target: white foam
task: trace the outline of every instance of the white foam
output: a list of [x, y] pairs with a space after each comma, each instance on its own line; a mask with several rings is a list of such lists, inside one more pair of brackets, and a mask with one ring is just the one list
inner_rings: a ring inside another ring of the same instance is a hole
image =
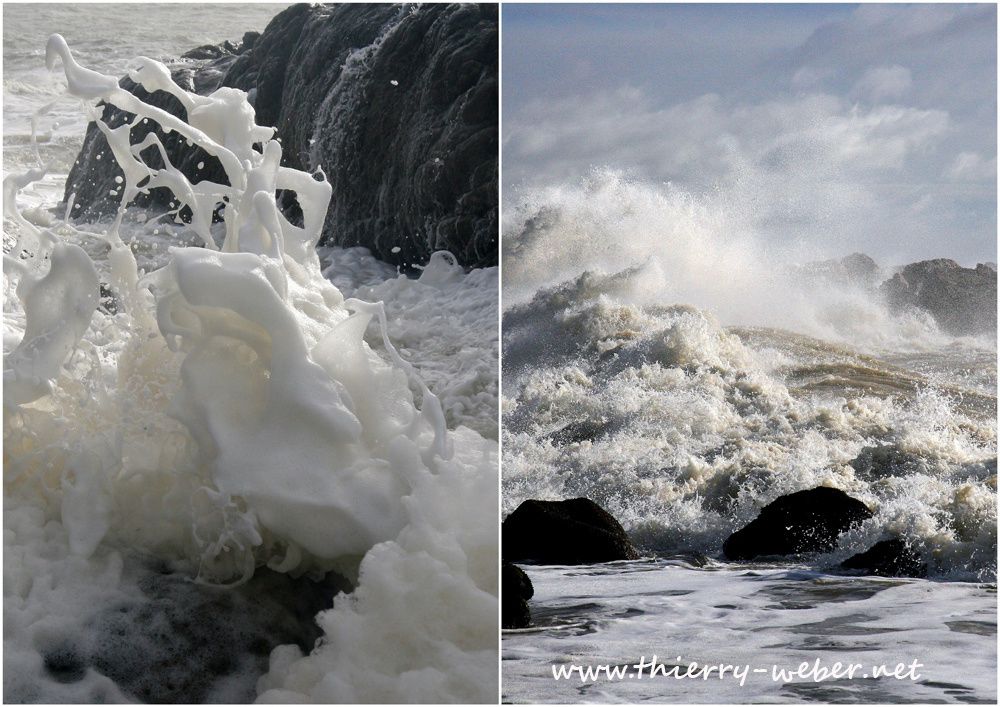
[[[559, 286], [538, 291], [531, 300], [504, 312], [504, 510], [508, 513], [526, 498], [590, 497], [612, 512], [647, 552], [695, 549], [716, 555], [727, 535], [756, 516], [761, 507], [783, 494], [821, 485], [837, 487], [865, 501], [877, 515], [860, 530], [843, 539], [839, 559], [864, 550], [883, 537], [896, 532], [913, 542], [937, 576], [992, 581], [996, 571], [996, 425], [994, 392], [953, 375], [935, 380], [849, 348], [777, 329], [723, 328], [712, 313], [684, 304], [654, 303], [642, 294], [647, 283], [663, 272], [649, 264], [610, 275], [589, 271]], [[965, 365], [960, 355], [951, 366]]]
[[[44, 571], [69, 580], [113, 546], [189, 565], [203, 582], [242, 582], [260, 565], [295, 573], [336, 569], [359, 580], [355, 594], [341, 599], [323, 624], [328, 636], [316, 654], [289, 661], [288, 648], [276, 651], [273, 674], [261, 684], [291, 699], [323, 699], [331, 685], [363, 702], [389, 694], [394, 702], [411, 699], [415, 691], [430, 701], [482, 701], [496, 695], [496, 532], [483, 518], [495, 516], [496, 443], [462, 426], [448, 429], [438, 398], [396, 350], [380, 305], [346, 298], [323, 277], [315, 249], [331, 194], [329, 183], [280, 166], [281, 148], [271, 129], [257, 126], [244, 92], [224, 87], [206, 98], [180, 89], [162, 64], [142, 57], [131, 75], [148, 90], [168, 90], [187, 106], [190, 124], [144, 103], [118, 87], [115, 79], [76, 64], [63, 38], [52, 35], [47, 63], [61, 62], [73, 95], [88, 102], [98, 98], [138, 116], [115, 130], [97, 120], [124, 174], [119, 213], [99, 234], [57, 219], [43, 229], [22, 218], [15, 207], [16, 191], [41, 176], [38, 172], [11, 183], [6, 203], [20, 239], [5, 257], [5, 287], [23, 296], [5, 311], [5, 490], [11, 502], [39, 510], [72, 551], [53, 558]], [[221, 160], [231, 186], [202, 181], [194, 186], [165, 159], [163, 169], [151, 169], [139, 159], [145, 145], [163, 149], [153, 133], [140, 145], [130, 145], [131, 126], [152, 119]], [[152, 220], [131, 227], [127, 205], [140, 191], [166, 185], [194, 216], [185, 231], [204, 246], [157, 249], [158, 240], [126, 243], [123, 234], [156, 234]], [[303, 212], [303, 227], [292, 226], [275, 206], [276, 189], [295, 190]], [[116, 314], [97, 310], [99, 277], [110, 285], [118, 301]], [[371, 317], [382, 321], [381, 356], [363, 338]], [[37, 579], [38, 567], [7, 582], [12, 587]], [[6, 536], [8, 552], [32, 552], [16, 537]], [[22, 648], [32, 629], [27, 625], [9, 639]], [[139, 271], [143, 247], [153, 250], [143, 258], [152, 272]], [[411, 597], [396, 609], [394, 590]], [[224, 223], [212, 224], [212, 214], [220, 206]], [[450, 275], [454, 287], [466, 277], [460, 270]]]

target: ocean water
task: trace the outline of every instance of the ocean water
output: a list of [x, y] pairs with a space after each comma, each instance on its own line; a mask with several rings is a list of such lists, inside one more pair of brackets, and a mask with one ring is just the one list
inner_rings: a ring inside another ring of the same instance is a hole
[[[82, 66], [114, 78], [138, 66], [145, 81], [158, 82], [158, 66], [134, 58], [166, 59], [199, 45], [262, 29], [280, 5], [137, 5], [5, 6], [4, 253], [4, 697], [6, 702], [263, 701], [327, 702], [492, 701], [496, 694], [497, 540], [495, 526], [481, 521], [497, 514], [497, 268], [467, 271], [446, 253], [436, 254], [418, 277], [402, 276], [361, 249], [314, 248], [331, 188], [293, 170], [279, 170], [280, 143], [267, 139], [262, 153], [241, 140], [254, 126], [222, 96], [210, 99], [227, 132], [203, 126], [212, 154], [233, 153], [233, 187], [217, 187], [228, 200], [228, 218], [207, 233], [127, 208], [118, 222], [68, 223], [63, 219], [62, 187], [86, 128], [85, 107], [97, 94], [120, 105], [130, 100], [106, 78], [64, 69], [69, 50]], [[307, 217], [302, 228], [293, 227], [275, 209], [270, 184], [294, 186]], [[123, 148], [118, 156], [128, 165], [122, 191], [126, 203], [146, 169]], [[68, 47], [50, 44], [53, 73], [46, 69], [46, 41], [51, 32], [64, 34]]]
[[[648, 561], [582, 568], [526, 567], [537, 589], [531, 604], [538, 628], [503, 634], [504, 696], [513, 701], [791, 701], [996, 701], [996, 343], [992, 336], [952, 337], [921, 313], [892, 313], [865, 286], [802, 275], [809, 253], [771, 249], [721, 198], [691, 195], [600, 170], [581, 183], [524, 191], [504, 213], [503, 511], [509, 514], [525, 499], [592, 498], [619, 519]], [[839, 488], [869, 505], [875, 516], [843, 536], [836, 550], [791, 567], [720, 562], [722, 541], [780, 495], [823, 485]], [[552, 680], [552, 663], [623, 664], [654, 653], [688, 661], [796, 665], [803, 661], [919, 659], [926, 667], [922, 681], [885, 680], [785, 686], [755, 679], [740, 687], [725, 682], [601, 681], [585, 686]], [[846, 579], [835, 571], [841, 561], [891, 535], [903, 537], [929, 565], [927, 580]], [[704, 568], [669, 560], [693, 551], [711, 559]]]

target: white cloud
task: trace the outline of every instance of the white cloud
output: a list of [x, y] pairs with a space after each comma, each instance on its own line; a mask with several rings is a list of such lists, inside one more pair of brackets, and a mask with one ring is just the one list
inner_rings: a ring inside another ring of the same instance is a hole
[[[547, 25], [536, 57], [530, 44], [520, 43], [516, 60], [504, 64], [504, 194], [516, 195], [511, 187], [576, 182], [593, 167], [609, 167], [644, 181], [669, 182], [686, 191], [726, 193], [779, 238], [809, 237], [900, 259], [947, 256], [974, 260], [996, 250], [996, 7], [987, 5], [863, 5], [856, 8], [824, 6], [809, 28], [801, 24], [811, 10], [788, 10], [795, 32], [781, 33], [773, 9], [726, 13], [719, 5], [705, 11], [712, 21], [684, 23], [697, 9], [649, 8], [641, 23], [615, 25], [613, 37], [599, 24], [574, 26], [572, 34], [555, 32]], [[573, 74], [570, 58], [578, 52], [594, 70], [585, 81], [558, 81]], [[665, 48], [659, 29], [679, 39]], [[766, 30], [750, 16], [767, 15]], [[508, 110], [509, 96], [517, 96], [514, 110]], [[753, 40], [736, 41], [741, 32]]]
[[586, 172], [591, 166], [607, 164], [612, 154], [616, 164], [630, 165], [636, 174], [656, 180], [673, 180], [695, 186], [730, 181], [754, 170], [820, 179], [862, 179], [876, 173], [901, 170], [911, 157], [929, 148], [949, 130], [947, 112], [895, 106], [861, 108], [833, 95], [813, 94], [754, 103], [733, 104], [712, 93], [674, 106], [655, 107], [647, 95], [633, 89], [550, 103], [536, 102], [520, 116], [505, 120], [508, 177], [537, 181], [566, 179]]
[[823, 81], [832, 76], [834, 72], [827, 68], [819, 68], [807, 65], [800, 68], [793, 75], [791, 81], [792, 87], [799, 90], [812, 89], [820, 85]]
[[894, 99], [902, 97], [913, 85], [910, 69], [897, 65], [891, 66], [882, 66], [869, 69], [855, 85], [852, 92], [856, 96], [867, 99], [873, 102], [879, 102], [885, 99]]
[[945, 176], [954, 181], [988, 181], [995, 180], [997, 175], [997, 160], [995, 156], [990, 159], [985, 159], [979, 154], [975, 152], [961, 152], [948, 167]]

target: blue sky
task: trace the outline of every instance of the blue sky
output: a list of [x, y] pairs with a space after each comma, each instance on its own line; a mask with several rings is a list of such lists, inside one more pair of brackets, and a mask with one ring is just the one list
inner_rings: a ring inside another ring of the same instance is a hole
[[636, 180], [669, 184], [696, 194], [722, 191], [754, 213], [756, 225], [776, 239], [815, 239], [831, 251], [862, 250], [891, 263], [945, 255], [966, 263], [996, 259], [996, 5], [533, 5], [503, 5], [503, 134], [505, 203], [517, 198], [530, 186], [579, 183], [592, 168], [611, 167]]

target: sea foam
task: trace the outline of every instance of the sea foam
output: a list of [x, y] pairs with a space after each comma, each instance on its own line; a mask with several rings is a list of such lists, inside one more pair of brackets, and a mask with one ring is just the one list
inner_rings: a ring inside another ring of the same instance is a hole
[[[5, 498], [20, 531], [4, 533], [7, 562], [5, 652], [23, 671], [17, 684], [33, 693], [6, 695], [12, 699], [122, 699], [91, 667], [71, 686], [54, 679], [41, 660], [39, 638], [51, 601], [67, 601], [63, 631], [84, 631], [94, 592], [41, 592], [40, 583], [128, 589], [113, 569], [137, 556], [154, 557], [211, 584], [240, 584], [262, 566], [296, 575], [338, 571], [356, 584], [318, 619], [325, 635], [308, 656], [289, 646], [274, 649], [271, 672], [258, 685], [265, 701], [489, 701], [496, 695], [496, 529], [481, 520], [496, 515], [496, 443], [465, 427], [448, 424], [439, 399], [393, 346], [382, 306], [346, 297], [323, 276], [315, 248], [332, 191], [324, 177], [281, 167], [281, 147], [270, 128], [258, 126], [244, 92], [226, 87], [203, 97], [178, 87], [160, 62], [140, 57], [129, 74], [143, 88], [173, 93], [187, 110], [187, 122], [144, 103], [119, 87], [116, 79], [78, 65], [62, 37], [53, 34], [45, 51], [48, 67], [62, 66], [70, 88], [103, 133], [124, 175], [116, 219], [88, 232], [60, 218], [40, 226], [17, 212], [16, 193], [45, 174], [44, 168], [5, 178], [5, 218], [18, 240], [5, 256], [4, 421]], [[176, 199], [170, 218], [189, 210], [188, 234], [198, 245], [169, 248], [149, 273], [136, 262], [142, 244], [122, 239], [130, 200], [152, 188], [169, 188]], [[229, 183], [190, 182], [167, 160], [159, 136], [173, 130], [221, 161]], [[275, 204], [278, 189], [293, 190], [302, 209], [302, 226], [291, 224]], [[134, 114], [133, 120], [112, 131], [91, 103], [98, 99]], [[162, 129], [133, 146], [129, 130], [141, 120], [155, 121]], [[381, 328], [379, 354], [364, 339], [371, 322]], [[163, 157], [162, 169], [147, 166], [151, 150]]]

